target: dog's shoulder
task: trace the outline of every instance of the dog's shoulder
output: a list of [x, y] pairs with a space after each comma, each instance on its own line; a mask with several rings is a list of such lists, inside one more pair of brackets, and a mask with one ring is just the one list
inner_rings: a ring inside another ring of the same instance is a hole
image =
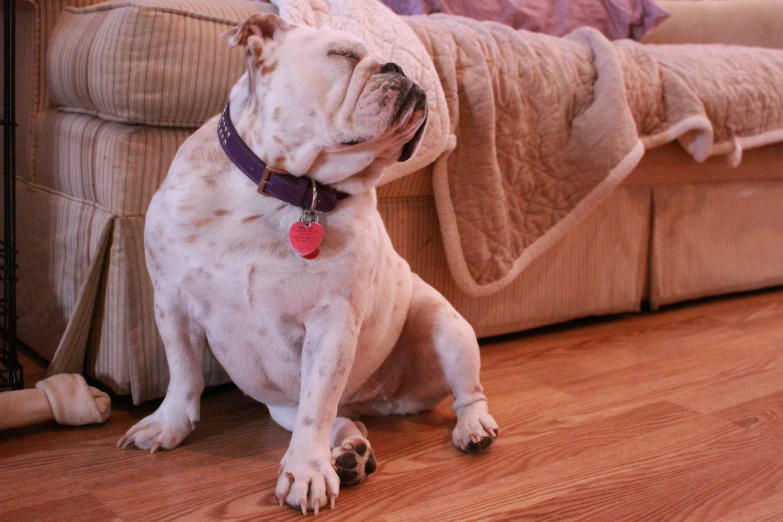
[[230, 168], [230, 161], [221, 148], [217, 135], [217, 128], [218, 116], [211, 119], [189, 137], [185, 141], [179, 149], [172, 164], [170, 174], [198, 174], [204, 176], [217, 174]]

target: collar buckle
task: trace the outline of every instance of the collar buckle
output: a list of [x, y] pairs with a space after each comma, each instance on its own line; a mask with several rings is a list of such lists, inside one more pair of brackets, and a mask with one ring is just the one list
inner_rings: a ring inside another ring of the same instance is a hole
[[258, 183], [258, 187], [257, 192], [262, 195], [267, 196], [271, 195], [263, 191], [269, 181], [271, 173], [278, 174], [285, 174], [285, 172], [268, 166], [269, 165], [264, 165], [264, 170], [262, 174], [261, 178]]

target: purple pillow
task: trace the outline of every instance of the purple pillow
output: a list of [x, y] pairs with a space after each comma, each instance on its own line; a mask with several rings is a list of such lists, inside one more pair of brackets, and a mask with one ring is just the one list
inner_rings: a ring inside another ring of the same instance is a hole
[[652, 0], [479, 0], [382, 0], [385, 4], [398, 14], [407, 15], [441, 13], [463, 16], [480, 20], [490, 20], [506, 24], [518, 29], [523, 29], [558, 36], [566, 35], [580, 26], [589, 26], [599, 30], [610, 39], [632, 38], [638, 40], [670, 15]]

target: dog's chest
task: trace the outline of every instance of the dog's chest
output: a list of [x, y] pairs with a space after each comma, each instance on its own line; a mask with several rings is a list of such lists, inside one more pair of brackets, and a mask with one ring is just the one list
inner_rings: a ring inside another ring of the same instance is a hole
[[[351, 248], [342, 248], [337, 254], [327, 245], [322, 258], [311, 260], [302, 259], [279, 233], [265, 228], [260, 223], [243, 236], [228, 237], [229, 231], [204, 232], [197, 242], [187, 243], [187, 235], [181, 245], [180, 258], [189, 260], [182, 274], [181, 292], [190, 316], [205, 332], [211, 351], [236, 384], [246, 393], [257, 400], [268, 403], [297, 401], [300, 389], [301, 353], [307, 317], [312, 314], [319, 303], [342, 298], [345, 289], [356, 285], [362, 273], [352, 269], [359, 265]], [[327, 234], [336, 234], [335, 227], [326, 227]]]
[[383, 272], [378, 261], [390, 259], [379, 246], [383, 228], [371, 198], [355, 198], [336, 212], [323, 217], [324, 239], [318, 259], [306, 260], [299, 256], [288, 242], [287, 228], [298, 220], [301, 211], [253, 193], [245, 197], [239, 186], [227, 191], [221, 182], [208, 194], [194, 190], [200, 188], [197, 180], [159, 192], [150, 207], [145, 235], [148, 264], [157, 296], [176, 295], [197, 327], [203, 330], [213, 353], [235, 383], [248, 395], [267, 404], [297, 401], [300, 388], [301, 352], [307, 318], [313, 315], [319, 304], [338, 301], [369, 302], [359, 294], [378, 287], [373, 278]]

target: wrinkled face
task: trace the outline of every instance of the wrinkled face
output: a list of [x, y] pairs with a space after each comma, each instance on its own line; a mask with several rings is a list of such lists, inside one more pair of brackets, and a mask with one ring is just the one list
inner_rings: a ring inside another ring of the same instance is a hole
[[[427, 116], [427, 105], [425, 92], [403, 74], [401, 67], [374, 57], [364, 42], [349, 34], [325, 28], [319, 29], [290, 25], [273, 15], [259, 14], [222, 36], [228, 45], [247, 45], [248, 72], [231, 93], [232, 112], [241, 120], [234, 123], [271, 166], [297, 175], [303, 174], [350, 193], [364, 192], [377, 184], [386, 165], [411, 158], [421, 140]], [[236, 104], [242, 104], [237, 114]]]

